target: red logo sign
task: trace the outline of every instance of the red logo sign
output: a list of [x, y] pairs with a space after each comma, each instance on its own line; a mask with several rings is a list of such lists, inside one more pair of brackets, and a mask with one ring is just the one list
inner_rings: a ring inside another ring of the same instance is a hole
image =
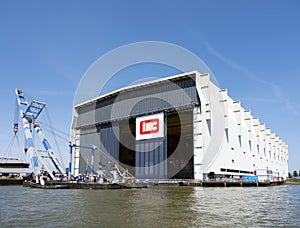
[[137, 117], [136, 120], [136, 140], [140, 140], [151, 139], [157, 138], [164, 137], [164, 113], [158, 113], [160, 114], [155, 114], [147, 116]]
[[155, 119], [151, 119], [145, 120], [140, 122], [140, 134], [143, 135], [157, 133], [159, 132], [159, 119], [157, 118], [153, 118]]

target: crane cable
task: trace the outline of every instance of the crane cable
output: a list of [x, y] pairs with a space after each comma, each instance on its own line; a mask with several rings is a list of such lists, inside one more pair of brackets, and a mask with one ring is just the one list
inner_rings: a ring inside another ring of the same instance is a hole
[[57, 140], [55, 132], [52, 126], [53, 126], [50, 117], [47, 107], [45, 107], [46, 115], [50, 126], [51, 132], [56, 148], [57, 148], [60, 160], [61, 162], [62, 160], [61, 164], [65, 170], [66, 167], [64, 165], [61, 151]]
[[11, 152], [14, 140], [14, 136], [10, 139], [9, 143], [4, 152], [3, 157], [6, 157], [7, 155], [7, 158], [10, 153]]
[[22, 161], [26, 161], [26, 159], [24, 153], [21, 151], [23, 151], [19, 140], [18, 135], [15, 135], [18, 147], [19, 150], [21, 155], [21, 159]]
[[6, 149], [5, 148], [4, 157], [8, 156], [7, 157], [9, 157], [9, 155], [10, 155], [14, 145], [15, 140], [17, 143], [18, 148], [17, 148], [20, 153], [21, 157], [21, 161], [25, 161], [26, 160], [24, 154], [22, 152], [22, 148], [19, 141], [18, 136], [17, 134], [14, 134], [10, 140], [8, 145]]
[[19, 107], [17, 99], [15, 101], [15, 106], [14, 121], [14, 126], [13, 131], [15, 135], [18, 133], [18, 121]]
[[39, 121], [39, 123], [43, 126], [43, 130], [44, 129], [50, 132], [50, 131], [54, 131], [56, 135], [56, 137], [57, 137], [63, 140], [64, 141], [69, 142], [70, 140], [70, 134], [67, 133], [60, 130], [49, 125], [42, 121]]
[[23, 151], [20, 145], [20, 143], [18, 137], [18, 117], [19, 107], [17, 99], [15, 101], [15, 106], [14, 121], [13, 130], [14, 134], [12, 138], [11, 138], [7, 147], [5, 150], [4, 157], [6, 156], [9, 157], [13, 148], [15, 140], [16, 142], [17, 140], [17, 146], [18, 146], [17, 150], [19, 150], [21, 155], [20, 159], [22, 160], [20, 161], [25, 161], [25, 157], [23, 153], [21, 152]]

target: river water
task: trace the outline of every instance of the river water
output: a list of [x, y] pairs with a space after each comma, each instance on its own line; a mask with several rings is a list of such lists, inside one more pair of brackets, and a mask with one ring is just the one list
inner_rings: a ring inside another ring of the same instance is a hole
[[166, 186], [154, 186], [147, 189], [96, 190], [48, 190], [27, 188], [20, 186], [0, 186], [0, 227], [279, 227], [300, 227], [300, 186], [283, 185], [271, 187], [258, 187], [214, 188]]

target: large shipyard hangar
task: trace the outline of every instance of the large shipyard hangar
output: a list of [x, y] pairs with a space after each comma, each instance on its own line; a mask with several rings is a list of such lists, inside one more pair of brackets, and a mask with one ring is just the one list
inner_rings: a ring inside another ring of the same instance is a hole
[[145, 179], [184, 179], [205, 180], [213, 178], [240, 178], [246, 176], [258, 176], [259, 180], [266, 180], [272, 178], [286, 178], [288, 173], [288, 147], [286, 143], [256, 118], [252, 116], [250, 111], [243, 109], [239, 101], [232, 100], [228, 95], [227, 90], [222, 90], [210, 80], [210, 75], [194, 71], [123, 88], [88, 101], [74, 107], [74, 112], [72, 128], [74, 144], [86, 146], [96, 145], [95, 155], [93, 157], [87, 148], [76, 148], [73, 157], [72, 173], [76, 175], [91, 172], [92, 162], [96, 170], [99, 164], [105, 167], [112, 166], [111, 161], [106, 160], [107, 154], [115, 159], [117, 164], [129, 170], [136, 178]]

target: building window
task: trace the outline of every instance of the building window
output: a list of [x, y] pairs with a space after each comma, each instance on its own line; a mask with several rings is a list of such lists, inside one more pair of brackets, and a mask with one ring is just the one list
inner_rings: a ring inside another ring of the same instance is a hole
[[211, 134], [211, 120], [209, 119], [207, 120], [206, 120], [209, 132], [210, 136]]
[[228, 128], [225, 128], [225, 132], [227, 141], [228, 144], [229, 142], [229, 135]]

